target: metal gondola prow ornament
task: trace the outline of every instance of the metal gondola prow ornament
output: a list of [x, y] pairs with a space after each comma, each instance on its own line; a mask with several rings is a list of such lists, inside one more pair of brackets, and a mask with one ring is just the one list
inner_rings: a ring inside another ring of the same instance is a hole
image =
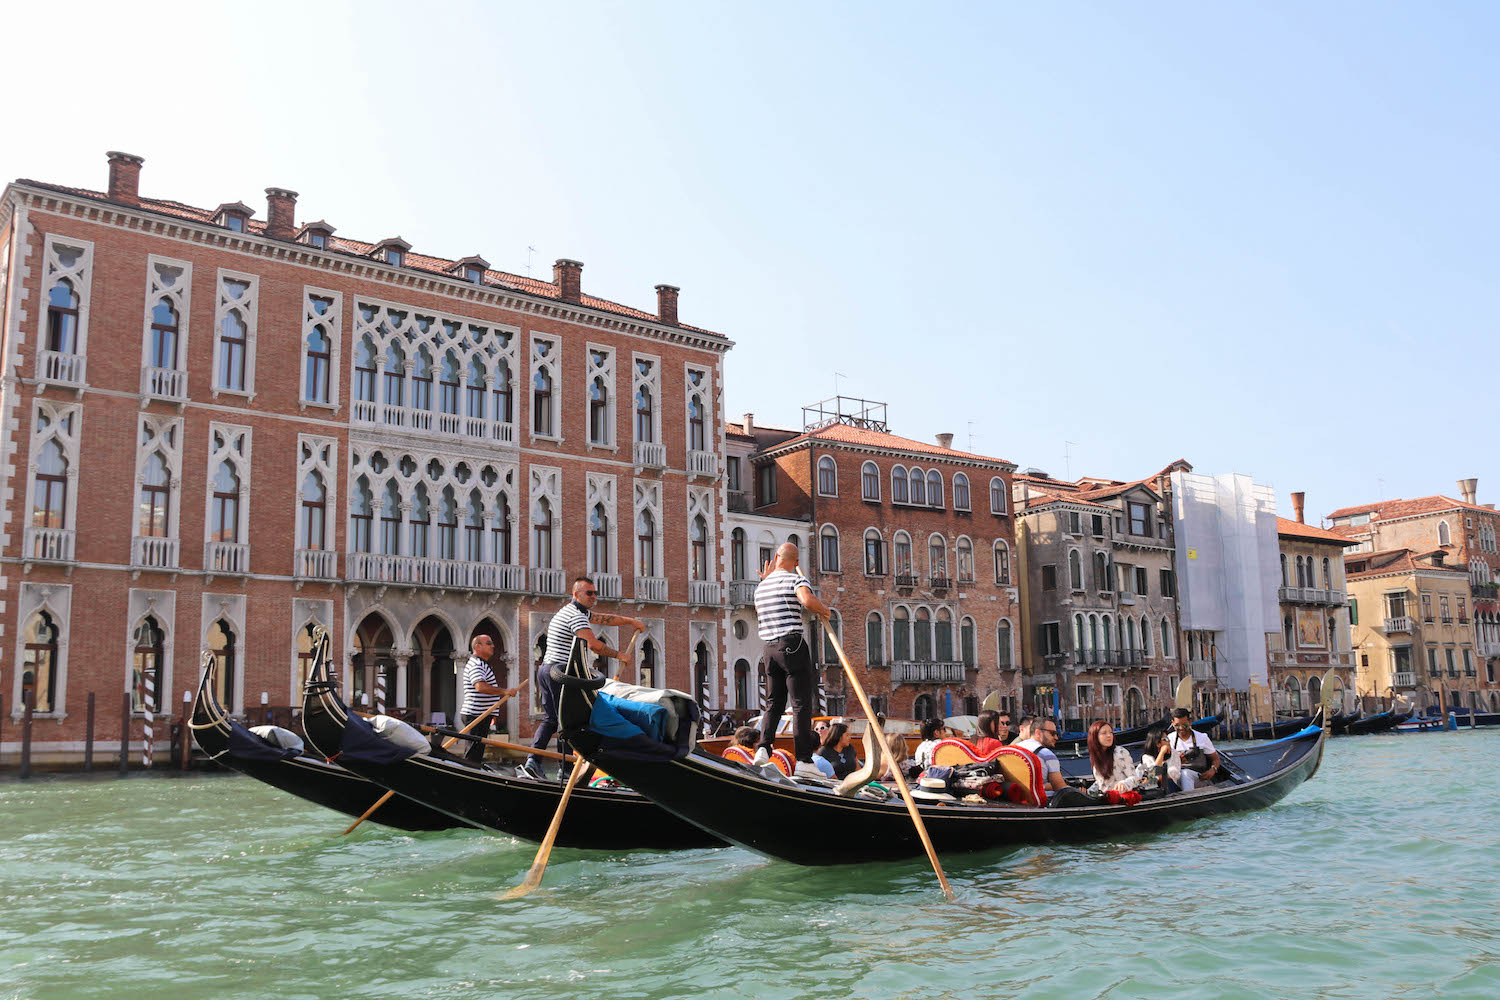
[[332, 679], [334, 675], [329, 666], [332, 655], [332, 642], [331, 635], [327, 629], [320, 624], [313, 624], [311, 630], [311, 664], [309, 670], [309, 676], [326, 672], [328, 678]]
[[1191, 710], [1193, 694], [1193, 677], [1189, 674], [1181, 678], [1176, 690], [1174, 703], [1176, 708]]
[[1334, 669], [1329, 669], [1321, 679], [1321, 709], [1323, 717], [1323, 728], [1331, 734], [1332, 720], [1334, 714], [1333, 705], [1336, 699], [1342, 705], [1342, 688], [1335, 688], [1337, 678]]

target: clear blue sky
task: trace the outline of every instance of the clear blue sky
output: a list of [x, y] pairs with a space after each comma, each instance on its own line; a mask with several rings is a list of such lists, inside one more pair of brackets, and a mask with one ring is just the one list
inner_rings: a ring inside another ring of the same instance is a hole
[[586, 291], [652, 309], [656, 282], [682, 285], [681, 316], [737, 340], [728, 362], [727, 412], [787, 426], [833, 389], [888, 401], [894, 431], [919, 438], [952, 430], [959, 446], [1066, 473], [1134, 477], [1185, 456], [1202, 472], [1245, 472], [1287, 494], [1307, 490], [1310, 516], [1377, 497], [1456, 491], [1454, 479], [1478, 475], [1481, 501], [1500, 499], [1496, 438], [1497, 96], [1500, 7], [1493, 4], [590, 4], [311, 4], [70, 5], [66, 18], [37, 3], [8, 12], [11, 110], [0, 175], [103, 187], [106, 148], [144, 154], [143, 193], [210, 206], [240, 198], [263, 212], [266, 185], [298, 189], [300, 219], [326, 218], [352, 238], [404, 235], [416, 249], [454, 257], [479, 252], [499, 268], [548, 274], [555, 257], [582, 259]]

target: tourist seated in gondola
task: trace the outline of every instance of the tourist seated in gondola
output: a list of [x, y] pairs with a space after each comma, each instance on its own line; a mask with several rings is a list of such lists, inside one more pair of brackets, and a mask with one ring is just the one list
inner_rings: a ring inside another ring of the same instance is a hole
[[1184, 791], [1192, 791], [1197, 785], [1213, 782], [1220, 772], [1220, 758], [1208, 734], [1198, 732], [1193, 728], [1190, 713], [1185, 709], [1174, 709], [1172, 723], [1173, 729], [1167, 738], [1171, 749], [1181, 757], [1181, 767], [1179, 781]]
[[1139, 768], [1141, 776], [1140, 788], [1158, 788], [1165, 793], [1180, 791], [1181, 757], [1171, 748], [1161, 727], [1151, 727], [1146, 734]]
[[978, 740], [976, 746], [976, 750], [981, 757], [988, 757], [996, 750], [1005, 745], [1005, 736], [1002, 732], [999, 724], [1000, 713], [993, 710], [984, 710], [979, 713], [977, 721], [978, 729]]
[[1031, 741], [1034, 731], [1036, 716], [1024, 715], [1018, 722], [1015, 736], [1010, 741], [1010, 745], [1019, 746], [1025, 741]]
[[922, 722], [920, 729], [921, 741], [914, 752], [913, 757], [924, 769], [932, 764], [932, 751], [937, 742], [952, 735], [942, 718], [928, 718]]
[[824, 776], [840, 780], [858, 769], [859, 763], [856, 752], [852, 745], [853, 737], [847, 724], [840, 722], [832, 724], [824, 734], [822, 744], [813, 756], [813, 763]]
[[1126, 748], [1115, 743], [1113, 727], [1103, 720], [1093, 722], [1088, 729], [1087, 742], [1094, 780], [1089, 789], [1089, 793], [1106, 794], [1112, 791], [1123, 792], [1135, 789], [1140, 779], [1130, 753]]
[[750, 726], [740, 726], [734, 732], [731, 739], [731, 745], [747, 748], [753, 753], [759, 742], [760, 732], [757, 728]]
[[1061, 765], [1052, 749], [1058, 738], [1058, 730], [1055, 722], [1049, 718], [1028, 716], [1021, 720], [1021, 733], [1030, 733], [1030, 738], [1021, 739], [1012, 744], [1033, 751], [1041, 761], [1044, 771], [1044, 782], [1049, 798], [1067, 787], [1066, 782], [1061, 772]]

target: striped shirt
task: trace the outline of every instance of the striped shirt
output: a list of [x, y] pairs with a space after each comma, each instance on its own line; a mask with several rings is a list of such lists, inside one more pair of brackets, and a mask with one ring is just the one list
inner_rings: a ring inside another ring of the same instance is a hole
[[494, 672], [487, 662], [477, 656], [471, 655], [464, 668], [462, 676], [464, 694], [460, 710], [460, 715], [477, 716], [487, 711], [498, 701], [500, 696], [481, 693], [475, 689], [476, 683], [482, 681], [493, 686], [499, 687]]
[[755, 592], [755, 605], [758, 622], [758, 633], [761, 641], [769, 641], [793, 633], [800, 633], [803, 626], [803, 607], [797, 599], [797, 590], [802, 587], [812, 588], [810, 582], [800, 571], [776, 570], [767, 575], [759, 584]]
[[576, 601], [571, 601], [551, 618], [547, 631], [547, 650], [543, 665], [567, 666], [577, 635], [581, 630], [591, 627], [589, 611]]

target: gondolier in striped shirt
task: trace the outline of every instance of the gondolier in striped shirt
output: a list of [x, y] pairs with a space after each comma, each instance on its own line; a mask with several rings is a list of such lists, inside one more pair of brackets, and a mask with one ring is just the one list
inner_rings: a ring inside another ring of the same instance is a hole
[[[490, 713], [469, 733], [482, 738], [490, 733], [494, 715], [489, 711], [501, 697], [514, 695], [518, 689], [500, 688], [489, 662], [496, 650], [491, 636], [480, 634], [471, 639], [471, 655], [464, 667], [462, 675], [463, 699], [460, 708], [460, 728], [466, 727], [480, 716]], [[465, 755], [468, 760], [477, 763], [483, 762], [484, 744], [476, 740], [469, 742]]]
[[[598, 656], [617, 659], [620, 672], [631, 664], [630, 656], [611, 648], [599, 639], [592, 630], [593, 625], [629, 627], [638, 632], [645, 631], [644, 623], [634, 618], [594, 611], [598, 596], [597, 587], [586, 575], [574, 579], [571, 600], [552, 617], [547, 630], [545, 656], [536, 671], [534, 682], [544, 716], [536, 731], [532, 749], [545, 749], [558, 727], [557, 702], [557, 687], [550, 675], [551, 666], [566, 667], [576, 641], [581, 640]], [[522, 769], [531, 776], [539, 779], [543, 777], [539, 758], [529, 755]]]
[[804, 609], [826, 622], [831, 611], [812, 592], [810, 581], [800, 572], [798, 546], [789, 542], [781, 545], [756, 590], [755, 601], [759, 636], [765, 644], [770, 686], [769, 702], [760, 722], [761, 741], [754, 760], [757, 765], [766, 764], [790, 692], [794, 721], [794, 745], [797, 762], [813, 767], [812, 758], [816, 746], [811, 727], [812, 708], [816, 692], [816, 682], [809, 643], [804, 630]]

